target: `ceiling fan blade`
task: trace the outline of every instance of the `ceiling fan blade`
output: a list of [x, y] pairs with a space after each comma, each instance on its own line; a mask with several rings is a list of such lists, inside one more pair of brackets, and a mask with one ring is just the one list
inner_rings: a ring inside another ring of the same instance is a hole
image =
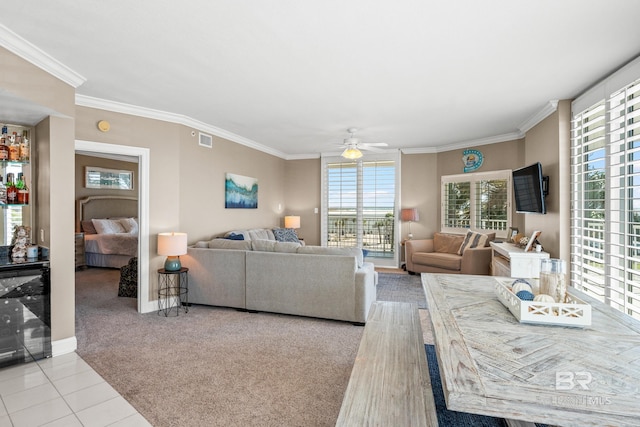
[[386, 150], [369, 145], [364, 145], [364, 144], [358, 147], [358, 148], [362, 150], [366, 150], [368, 151], [382, 153], [386, 152]]
[[377, 143], [361, 143], [361, 146], [366, 147], [387, 147], [388, 145], [387, 143], [379, 142]]

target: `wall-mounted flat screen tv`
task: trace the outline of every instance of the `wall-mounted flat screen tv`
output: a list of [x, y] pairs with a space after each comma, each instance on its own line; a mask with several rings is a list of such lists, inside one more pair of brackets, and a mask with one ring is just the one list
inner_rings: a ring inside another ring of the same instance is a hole
[[542, 167], [539, 162], [529, 166], [518, 169], [512, 171], [513, 185], [516, 207], [516, 212], [521, 213], [533, 213], [546, 214], [545, 196], [548, 192], [548, 177], [542, 176]]

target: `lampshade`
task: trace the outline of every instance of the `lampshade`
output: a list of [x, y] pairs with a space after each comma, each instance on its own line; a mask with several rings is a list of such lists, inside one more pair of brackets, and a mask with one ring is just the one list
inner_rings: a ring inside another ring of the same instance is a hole
[[417, 221], [419, 220], [419, 216], [418, 212], [416, 208], [407, 208], [401, 210], [401, 220], [404, 221]]
[[357, 159], [362, 157], [363, 155], [361, 151], [355, 147], [349, 147], [345, 149], [341, 155], [343, 157], [349, 159]]
[[187, 253], [187, 233], [167, 232], [167, 233], [158, 233], [158, 254], [167, 256], [164, 267], [168, 271], [177, 271], [181, 269], [181, 264], [179, 259], [179, 255], [183, 255]]
[[286, 228], [299, 229], [300, 227], [300, 216], [285, 216], [284, 221], [284, 227]]

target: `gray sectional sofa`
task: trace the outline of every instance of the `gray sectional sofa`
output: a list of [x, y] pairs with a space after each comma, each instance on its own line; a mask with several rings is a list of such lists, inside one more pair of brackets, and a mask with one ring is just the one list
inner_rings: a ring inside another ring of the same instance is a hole
[[372, 263], [364, 262], [361, 248], [332, 248], [302, 245], [294, 242], [281, 242], [269, 239], [229, 240], [220, 238], [209, 241], [201, 241], [188, 248], [188, 254], [180, 257], [183, 266], [189, 268], [189, 302], [194, 303], [243, 309], [332, 319], [365, 324], [371, 304], [375, 301], [377, 276]]

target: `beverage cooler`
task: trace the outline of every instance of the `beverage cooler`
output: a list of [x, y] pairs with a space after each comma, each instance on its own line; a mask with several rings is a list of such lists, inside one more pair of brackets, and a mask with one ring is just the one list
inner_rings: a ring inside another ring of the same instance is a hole
[[5, 262], [0, 261], [0, 368], [14, 364], [33, 361], [51, 356], [50, 305], [50, 286], [49, 263], [40, 261], [18, 264], [5, 260]]

